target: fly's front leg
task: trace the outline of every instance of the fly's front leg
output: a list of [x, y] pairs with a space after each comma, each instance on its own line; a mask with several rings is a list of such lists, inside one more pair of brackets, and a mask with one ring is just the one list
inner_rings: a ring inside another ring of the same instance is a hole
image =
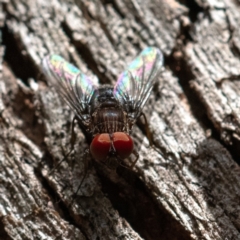
[[134, 169], [133, 168], [138, 160], [139, 159], [139, 155], [135, 149], [134, 149], [132, 153], [136, 158], [132, 164], [131, 163], [130, 169]]
[[89, 148], [86, 148], [84, 152], [83, 158], [84, 164], [84, 173], [80, 183], [76, 191], [73, 195], [71, 202], [70, 202], [69, 206], [71, 206], [74, 200], [75, 200], [78, 193], [81, 188], [82, 185], [87, 175], [87, 174], [89, 167], [89, 157], [90, 155]]
[[78, 119], [77, 118], [75, 115], [74, 117], [71, 124], [71, 133], [70, 146], [71, 144], [70, 151], [63, 157], [64, 158], [60, 160], [54, 168], [54, 169], [51, 170], [49, 174], [50, 175], [60, 166], [62, 162], [66, 160], [73, 150], [74, 149], [74, 145], [76, 140], [76, 135], [74, 131], [74, 121]]

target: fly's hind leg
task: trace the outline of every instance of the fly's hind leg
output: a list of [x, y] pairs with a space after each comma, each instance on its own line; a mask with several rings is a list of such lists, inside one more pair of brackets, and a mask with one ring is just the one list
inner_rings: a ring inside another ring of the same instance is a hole
[[71, 124], [71, 135], [70, 144], [71, 146], [69, 151], [57, 164], [50, 172], [49, 174], [51, 175], [62, 163], [62, 162], [66, 160], [73, 150], [74, 149], [74, 145], [76, 140], [76, 135], [74, 131], [74, 123], [76, 119], [77, 121], [77, 117], [75, 115], [74, 117]]
[[144, 119], [144, 125], [146, 133], [147, 139], [148, 137], [149, 145], [154, 148], [153, 141], [149, 127], [148, 121], [146, 116], [143, 112], [140, 114], [140, 118], [142, 115]]
[[154, 150], [160, 154], [162, 153], [159, 151], [160, 150], [156, 148], [153, 142], [153, 140], [152, 135], [150, 131], [149, 126], [146, 115], [142, 112], [140, 116], [140, 117], [143, 116], [144, 120], [145, 124], [144, 122], [145, 127], [146, 135], [148, 139], [150, 147], [154, 149]]

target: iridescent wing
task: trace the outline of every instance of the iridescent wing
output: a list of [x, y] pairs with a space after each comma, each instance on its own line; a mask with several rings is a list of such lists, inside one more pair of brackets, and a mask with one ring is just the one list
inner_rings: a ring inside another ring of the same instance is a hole
[[158, 48], [150, 47], [146, 47], [140, 54], [136, 59], [132, 61], [125, 71], [120, 75], [114, 88], [114, 96], [120, 103], [124, 108], [130, 118], [135, 119], [139, 117], [145, 104], [149, 97], [151, 91], [154, 85], [156, 78], [160, 72], [163, 64], [163, 56], [161, 52]]
[[49, 55], [43, 59], [42, 66], [43, 64], [43, 69], [47, 76], [50, 83], [61, 96], [67, 103], [71, 108], [82, 123], [87, 126], [90, 118], [89, 111], [89, 104], [92, 96], [96, 88], [90, 78], [85, 75], [77, 68], [63, 59], [63, 58], [57, 55]]

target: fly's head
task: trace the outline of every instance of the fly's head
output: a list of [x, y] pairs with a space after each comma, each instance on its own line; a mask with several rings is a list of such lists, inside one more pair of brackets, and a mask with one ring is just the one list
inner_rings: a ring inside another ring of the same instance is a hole
[[90, 150], [91, 154], [95, 160], [102, 163], [106, 163], [110, 158], [114, 158], [118, 160], [120, 163], [124, 159], [130, 156], [133, 151], [134, 147], [133, 141], [131, 137], [131, 136], [126, 133], [122, 132], [115, 132], [111, 134], [107, 133], [103, 133], [95, 135], [90, 146]]

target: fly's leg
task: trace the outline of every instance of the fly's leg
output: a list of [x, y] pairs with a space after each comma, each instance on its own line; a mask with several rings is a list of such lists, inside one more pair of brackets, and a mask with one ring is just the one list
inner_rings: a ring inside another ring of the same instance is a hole
[[75, 115], [72, 121], [71, 128], [71, 133], [70, 146], [71, 144], [70, 151], [63, 157], [64, 158], [60, 160], [54, 168], [55, 169], [52, 169], [49, 173], [49, 175], [53, 174], [53, 173], [62, 163], [62, 162], [66, 160], [73, 150], [74, 149], [74, 145], [76, 140], [76, 135], [74, 131], [74, 121], [78, 119], [77, 118]]
[[133, 150], [132, 154], [136, 157], [136, 158], [132, 164], [131, 163], [130, 169], [134, 169], [133, 168], [138, 160], [139, 159], [139, 155], [136, 150]]
[[160, 154], [162, 153], [154, 146], [152, 136], [150, 132], [149, 125], [145, 114], [142, 112], [140, 116], [140, 117], [143, 116], [145, 123], [144, 122], [146, 134], [149, 142], [150, 147], [154, 149], [154, 150]]
[[143, 112], [140, 114], [140, 118], [142, 115], [144, 119], [144, 125], [146, 133], [150, 146], [154, 148], [153, 143], [153, 139], [152, 139], [150, 131], [148, 122], [145, 114]]
[[89, 167], [89, 161], [88, 157], [90, 156], [89, 148], [85, 149], [83, 157], [84, 163], [84, 173], [81, 181], [76, 191], [73, 195], [72, 199], [69, 205], [70, 207], [74, 201], [75, 200], [78, 193], [81, 188], [82, 185], [87, 175], [87, 174]]

